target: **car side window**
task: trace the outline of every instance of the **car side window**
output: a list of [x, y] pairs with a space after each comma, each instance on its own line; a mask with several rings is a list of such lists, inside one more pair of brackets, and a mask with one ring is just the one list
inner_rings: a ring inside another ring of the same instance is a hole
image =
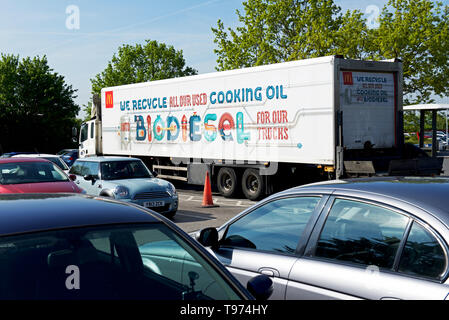
[[83, 167], [85, 162], [83, 161], [76, 161], [72, 167], [70, 169], [69, 173], [72, 174], [81, 176], [82, 174]]
[[295, 251], [301, 236], [310, 218], [321, 198], [319, 197], [293, 197], [272, 201], [258, 208], [244, 216], [229, 226], [225, 236], [221, 243], [224, 246], [251, 248], [259, 250], [293, 254]]
[[392, 268], [396, 253], [409, 221], [407, 216], [399, 213], [379, 206], [351, 200], [340, 199], [336, 199], [333, 204], [320, 235], [314, 256], [366, 265], [372, 265], [382, 268]]
[[439, 279], [445, 270], [446, 264], [446, 260], [444, 251], [437, 239], [428, 231], [418, 223], [414, 222], [413, 224], [403, 251], [399, 265], [399, 272], [416, 276], [429, 277], [427, 278]]

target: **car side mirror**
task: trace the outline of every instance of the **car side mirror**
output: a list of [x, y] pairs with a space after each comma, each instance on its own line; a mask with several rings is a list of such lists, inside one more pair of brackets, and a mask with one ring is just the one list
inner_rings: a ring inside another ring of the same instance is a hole
[[253, 295], [256, 300], [262, 300], [262, 301], [266, 300], [272, 295], [273, 291], [273, 282], [267, 275], [261, 274], [250, 279], [247, 284], [247, 288], [249, 292]]
[[151, 172], [154, 177], [157, 177], [158, 175], [159, 174], [155, 171], [153, 171]]
[[212, 227], [207, 227], [209, 228], [202, 229], [197, 237], [197, 241], [201, 244], [206, 247], [210, 247], [213, 249], [218, 249], [219, 245], [219, 238], [217, 229]]
[[95, 181], [96, 179], [96, 177], [92, 175], [87, 175], [83, 176], [84, 180], [89, 181]]
[[70, 174], [69, 177], [71, 181], [76, 181], [77, 178], [76, 175], [72, 174]]

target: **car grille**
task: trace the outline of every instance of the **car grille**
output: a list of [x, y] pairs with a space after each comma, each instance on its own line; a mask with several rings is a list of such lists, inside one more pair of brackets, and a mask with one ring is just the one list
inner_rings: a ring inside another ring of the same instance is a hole
[[145, 200], [150, 199], [165, 198], [170, 197], [169, 193], [165, 191], [157, 191], [155, 192], [147, 192], [139, 193], [134, 196], [134, 200]]

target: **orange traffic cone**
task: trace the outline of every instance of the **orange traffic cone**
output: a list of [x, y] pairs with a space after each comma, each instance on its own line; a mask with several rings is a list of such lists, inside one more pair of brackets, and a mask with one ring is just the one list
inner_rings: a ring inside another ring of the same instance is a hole
[[218, 205], [214, 205], [212, 197], [211, 186], [210, 178], [209, 173], [207, 170], [206, 173], [205, 182], [204, 186], [203, 199], [201, 207], [207, 208], [214, 207], [219, 207]]

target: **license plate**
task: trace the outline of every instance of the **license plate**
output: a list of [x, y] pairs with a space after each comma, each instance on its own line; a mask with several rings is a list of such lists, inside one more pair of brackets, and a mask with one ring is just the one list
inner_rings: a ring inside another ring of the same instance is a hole
[[153, 201], [149, 202], [145, 202], [143, 203], [144, 207], [160, 207], [165, 205], [165, 202], [163, 201]]

